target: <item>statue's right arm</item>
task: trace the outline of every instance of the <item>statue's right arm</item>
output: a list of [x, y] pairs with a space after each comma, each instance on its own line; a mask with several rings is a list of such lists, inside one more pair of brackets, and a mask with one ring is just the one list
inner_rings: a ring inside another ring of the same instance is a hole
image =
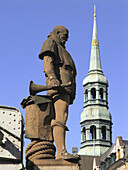
[[44, 70], [46, 75], [50, 81], [49, 80], [50, 84], [49, 85], [55, 86], [59, 86], [60, 84], [60, 83], [57, 78], [55, 72], [55, 70], [53, 62], [53, 58], [50, 56], [44, 56], [43, 60], [44, 64]]

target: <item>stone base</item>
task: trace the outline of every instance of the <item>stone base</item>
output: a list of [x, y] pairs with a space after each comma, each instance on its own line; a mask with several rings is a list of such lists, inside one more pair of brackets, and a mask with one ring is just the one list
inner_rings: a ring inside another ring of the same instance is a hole
[[30, 160], [27, 164], [27, 170], [79, 170], [79, 167], [78, 163], [77, 163], [74, 161], [70, 162], [62, 159], [54, 160], [56, 159], [46, 159], [42, 160], [35, 160], [34, 163], [30, 162]]

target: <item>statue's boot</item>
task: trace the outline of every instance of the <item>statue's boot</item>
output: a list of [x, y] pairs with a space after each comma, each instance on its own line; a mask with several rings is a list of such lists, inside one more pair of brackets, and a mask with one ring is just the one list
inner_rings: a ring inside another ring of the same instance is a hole
[[74, 156], [71, 154], [70, 154], [66, 151], [65, 142], [65, 131], [69, 130], [68, 129], [66, 126], [61, 123], [57, 122], [54, 120], [52, 120], [51, 125], [53, 129], [53, 134], [54, 140], [56, 144], [57, 150], [57, 154], [56, 159], [66, 159], [64, 160], [72, 159], [76, 159], [80, 158], [78, 156]]

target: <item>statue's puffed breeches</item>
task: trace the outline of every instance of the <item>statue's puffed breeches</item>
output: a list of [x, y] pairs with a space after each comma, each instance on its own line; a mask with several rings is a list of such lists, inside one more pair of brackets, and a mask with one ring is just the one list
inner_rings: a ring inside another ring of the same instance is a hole
[[70, 97], [69, 94], [57, 94], [59, 95], [55, 95], [54, 94], [53, 99], [55, 114], [55, 119], [56, 121], [61, 123], [61, 124], [65, 125], [68, 117], [68, 109], [70, 101]]
[[[71, 86], [67, 87], [64, 88], [58, 91], [56, 90], [49, 90], [48, 89], [47, 94], [53, 95], [52, 96], [56, 94], [68, 94], [70, 97], [70, 104], [72, 104], [74, 99], [75, 99], [76, 90], [76, 86], [75, 79], [73, 75], [73, 73], [69, 68], [57, 67], [56, 65], [55, 69], [56, 67], [55, 71], [55, 74], [61, 85], [62, 84], [66, 84], [70, 82], [71, 82]], [[49, 86], [50, 83], [50, 81], [49, 77], [46, 77], [46, 82]]]

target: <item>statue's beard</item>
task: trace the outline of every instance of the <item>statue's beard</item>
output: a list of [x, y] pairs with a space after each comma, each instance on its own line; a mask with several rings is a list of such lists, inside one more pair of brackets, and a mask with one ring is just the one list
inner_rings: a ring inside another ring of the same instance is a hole
[[66, 40], [62, 40], [62, 44], [65, 45], [66, 44]]
[[60, 44], [65, 48], [65, 45], [67, 40], [66, 40], [63, 38], [61, 38], [56, 34], [52, 32], [48, 35], [48, 38], [50, 38], [50, 37]]

